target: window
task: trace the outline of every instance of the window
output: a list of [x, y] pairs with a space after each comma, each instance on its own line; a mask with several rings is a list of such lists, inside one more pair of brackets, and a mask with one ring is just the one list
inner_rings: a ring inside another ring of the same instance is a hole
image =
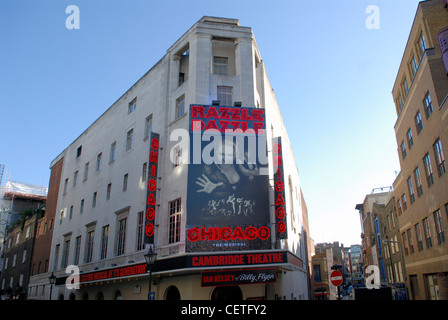
[[78, 265], [79, 263], [80, 252], [81, 244], [81, 236], [77, 236], [75, 240], [75, 244], [74, 261], [74, 265]]
[[136, 110], [137, 104], [137, 97], [135, 98], [129, 103], [128, 108], [128, 114], [129, 114]]
[[180, 241], [181, 221], [181, 198], [176, 199], [176, 200], [169, 202], [169, 243], [173, 243], [178, 242]]
[[409, 246], [409, 250], [410, 254], [413, 254], [414, 253], [414, 249], [411, 233], [411, 229], [409, 229], [405, 232], [407, 233], [407, 237]]
[[97, 192], [95, 192], [93, 194], [92, 203], [92, 207], [93, 209], [96, 205], [97, 199]]
[[123, 178], [123, 192], [127, 191], [128, 181], [128, 174], [125, 174]]
[[182, 149], [180, 145], [177, 145], [177, 146], [173, 148], [173, 163], [174, 167], [176, 167], [182, 164]]
[[77, 186], [78, 176], [78, 171], [76, 171], [74, 172], [73, 187], [76, 187]]
[[65, 209], [64, 209], [60, 211], [60, 218], [59, 223], [62, 224], [63, 219], [65, 215]]
[[110, 157], [109, 162], [114, 162], [116, 158], [116, 141], [112, 143], [110, 149]]
[[409, 92], [409, 86], [407, 82], [407, 81], [406, 77], [403, 81], [403, 87], [405, 92], [405, 96], [407, 96]]
[[414, 171], [414, 175], [417, 189], [418, 196], [420, 197], [423, 193], [421, 180], [420, 175], [419, 167], [416, 167]]
[[422, 56], [426, 49], [426, 44], [425, 39], [423, 34], [423, 30], [420, 34], [418, 41], [418, 43], [420, 51], [421, 56]]
[[406, 142], [402, 141], [401, 146], [401, 150], [403, 161], [406, 157], [407, 153], [406, 152], [406, 148], [405, 143]]
[[26, 248], [23, 250], [22, 263], [25, 263], [27, 256], [27, 250]]
[[415, 55], [413, 55], [411, 59], [411, 64], [410, 62], [412, 72], [412, 76], [414, 77], [417, 71], [418, 67], [415, 57]]
[[407, 138], [409, 150], [411, 149], [413, 145], [413, 141], [412, 132], [410, 128], [409, 127], [407, 134]]
[[145, 126], [144, 139], [149, 139], [152, 131], [152, 114], [145, 119]]
[[398, 98], [399, 107], [400, 111], [401, 111], [404, 105], [403, 99], [402, 98], [401, 93], [399, 93]]
[[70, 244], [70, 239], [68, 239], [64, 241], [64, 245], [62, 259], [62, 268], [66, 268], [68, 265], [68, 260]]
[[233, 87], [225, 86], [218, 86], [217, 89], [217, 100], [221, 101], [220, 102], [220, 105], [225, 106], [232, 106], [233, 104], [232, 91], [233, 93]]
[[133, 146], [134, 134], [134, 130], [132, 129], [127, 132], [126, 143], [126, 151], [127, 151], [131, 150]]
[[77, 158], [81, 155], [82, 151], [82, 146], [81, 146], [77, 148], [76, 157]]
[[402, 242], [404, 247], [404, 251], [405, 255], [408, 255], [409, 253], [408, 244], [406, 234], [404, 231], [402, 234]]
[[435, 155], [436, 161], [439, 177], [443, 175], [446, 171], [445, 165], [443, 152], [441, 143], [440, 139], [437, 139], [433, 146]]
[[80, 214], [82, 214], [84, 210], [84, 199], [81, 200], [80, 209]]
[[55, 250], [54, 261], [53, 270], [57, 270], [57, 267], [59, 259], [60, 244], [58, 244], [55, 246]]
[[176, 110], [175, 117], [176, 119], [182, 116], [185, 112], [185, 97], [183, 94], [181, 97], [176, 100]]
[[413, 188], [412, 179], [410, 175], [407, 180], [408, 188], [409, 193], [410, 197], [411, 204], [415, 202], [415, 197]]
[[429, 187], [434, 183], [433, 176], [433, 172], [432, 170], [430, 157], [428, 153], [427, 153], [424, 158], [424, 163], [427, 180], [428, 186]]
[[101, 244], [100, 259], [105, 259], [107, 256], [108, 234], [109, 236], [109, 225], [105, 225], [107, 226], [103, 226], [102, 231]]
[[228, 73], [228, 58], [224, 57], [214, 57], [213, 62], [213, 73], [216, 74], [227, 75]]
[[439, 245], [445, 243], [445, 239], [444, 232], [442, 224], [442, 220], [440, 210], [438, 210], [433, 213], [434, 216], [435, 226], [438, 242]]
[[85, 182], [88, 178], [89, 164], [89, 163], [88, 161], [85, 165], [84, 170], [83, 182], [84, 180]]
[[141, 177], [142, 182], [145, 182], [147, 178], [148, 173], [147, 172], [147, 163], [146, 161], [143, 165], [142, 170], [142, 179]]
[[126, 230], [126, 226], [127, 218], [123, 218], [118, 221], [117, 244], [117, 255], [121, 255], [124, 254], [125, 250]]
[[402, 200], [403, 212], [407, 209], [406, 197], [405, 192], [402, 196]]
[[429, 117], [433, 111], [433, 108], [430, 95], [428, 91], [427, 94], [426, 94], [423, 102], [425, 110], [426, 118], [430, 118]]
[[69, 214], [69, 218], [71, 221], [73, 214], [73, 208], [74, 210], [73, 204], [71, 207], [70, 205]]
[[87, 232], [86, 252], [85, 257], [85, 262], [88, 263], [92, 261], [93, 252], [94, 238], [94, 230], [91, 230]]
[[67, 192], [68, 182], [68, 178], [66, 178], [64, 184], [64, 189], [63, 194], [65, 195]]
[[143, 239], [144, 221], [144, 217], [145, 219], [144, 213], [145, 212], [141, 211], [139, 213], [138, 211], [137, 224], [137, 239], [136, 248], [137, 250], [141, 250], [144, 248], [143, 245]]
[[101, 170], [102, 154], [103, 153], [99, 153], [97, 156], [96, 167], [96, 171], [100, 171]]
[[423, 222], [424, 235], [425, 237], [426, 245], [428, 249], [432, 247], [431, 231], [430, 233], [430, 231], [428, 218], [424, 218], [422, 222]]
[[397, 203], [397, 207], [398, 215], [401, 215], [402, 214], [401, 199], [398, 199]]
[[420, 224], [418, 223], [413, 227], [415, 228], [416, 238], [418, 246], [418, 250], [421, 251], [423, 250], [423, 244], [421, 234], [420, 228]]
[[421, 116], [419, 111], [418, 111], [415, 117], [415, 122], [418, 135], [419, 134], [423, 128]]
[[106, 199], [106, 200], [110, 200], [111, 192], [111, 184], [110, 182], [107, 186]]

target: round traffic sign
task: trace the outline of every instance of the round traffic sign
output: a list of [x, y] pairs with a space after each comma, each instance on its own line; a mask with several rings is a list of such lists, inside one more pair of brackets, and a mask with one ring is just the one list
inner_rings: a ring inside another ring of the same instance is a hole
[[333, 270], [330, 276], [330, 282], [335, 286], [339, 286], [341, 285], [343, 281], [343, 277], [340, 271], [336, 270]]

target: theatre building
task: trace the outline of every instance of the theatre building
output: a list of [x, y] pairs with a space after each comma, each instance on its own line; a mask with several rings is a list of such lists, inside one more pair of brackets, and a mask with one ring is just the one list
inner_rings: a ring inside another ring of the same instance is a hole
[[[238, 20], [210, 17], [203, 17], [171, 46], [160, 60], [54, 160], [54, 165], [62, 165], [48, 274], [56, 277], [55, 285], [46, 284], [44, 288], [29, 288], [31, 293], [44, 293], [42, 297], [56, 299], [134, 299], [199, 299], [203, 300], [227, 298], [250, 299], [309, 299], [310, 239], [306, 206], [300, 185], [298, 170], [282, 118], [251, 28], [241, 26]], [[145, 256], [150, 250], [156, 255], [154, 264], [146, 264]]]

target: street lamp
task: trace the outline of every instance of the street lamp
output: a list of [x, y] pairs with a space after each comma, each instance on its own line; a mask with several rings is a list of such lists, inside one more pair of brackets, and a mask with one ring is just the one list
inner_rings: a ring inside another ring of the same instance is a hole
[[53, 272], [52, 273], [49, 277], [48, 280], [49, 278], [50, 286], [50, 295], [49, 300], [51, 300], [52, 295], [52, 291], [53, 287], [56, 282], [56, 277]]
[[145, 260], [149, 267], [149, 284], [148, 299], [149, 301], [151, 291], [151, 287], [152, 267], [154, 264], [156, 260], [157, 255], [158, 254], [153, 252], [151, 246], [148, 251], [144, 256]]

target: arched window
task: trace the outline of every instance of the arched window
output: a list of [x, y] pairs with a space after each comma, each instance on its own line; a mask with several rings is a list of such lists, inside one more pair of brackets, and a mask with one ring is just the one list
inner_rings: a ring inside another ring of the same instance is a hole
[[181, 300], [180, 293], [176, 286], [170, 286], [166, 291], [166, 300]]
[[121, 292], [118, 290], [115, 292], [114, 299], [115, 300], [121, 300], [123, 299], [122, 296]]

